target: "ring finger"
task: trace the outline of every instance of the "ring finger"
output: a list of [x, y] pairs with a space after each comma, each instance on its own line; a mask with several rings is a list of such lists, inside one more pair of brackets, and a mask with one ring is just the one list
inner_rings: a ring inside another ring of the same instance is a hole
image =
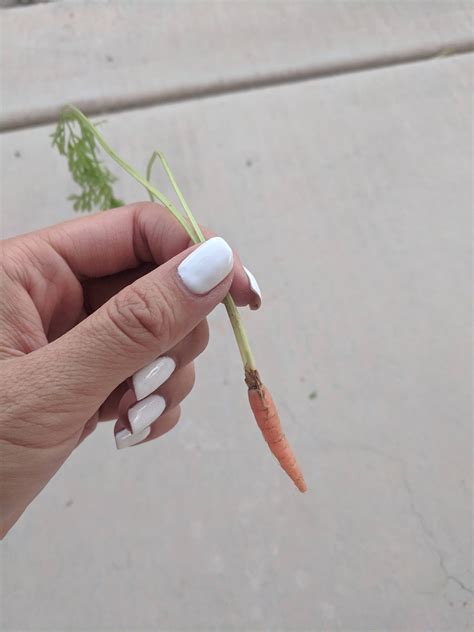
[[176, 372], [190, 363], [205, 350], [209, 339], [209, 330], [207, 320], [203, 320], [196, 328], [165, 354], [137, 372], [115, 390], [102, 405], [99, 414], [99, 421], [106, 421], [117, 418], [119, 414], [118, 406], [124, 395], [130, 389], [134, 392], [137, 400], [143, 399], [158, 389]]
[[128, 432], [128, 440], [117, 442], [118, 449], [135, 446], [155, 439], [167, 433], [175, 427], [179, 420], [181, 412], [180, 405], [167, 410], [157, 421], [153, 423], [144, 431], [138, 435], [133, 435], [126, 429], [116, 430], [116, 437], [118, 432]]
[[135, 394], [137, 400], [141, 400], [157, 390], [161, 385], [166, 383], [170, 377], [182, 368], [190, 364], [196, 357], [202, 353], [208, 344], [209, 336], [209, 330], [207, 321], [203, 320], [194, 330], [172, 349], [138, 371], [130, 378], [129, 383]]
[[149, 434], [149, 427], [155, 422], [160, 421], [166, 412], [176, 407], [191, 391], [195, 380], [194, 365], [191, 363], [177, 371], [158, 389], [138, 401], [133, 391], [129, 390], [122, 398], [119, 405], [119, 418], [115, 427], [115, 432], [117, 447], [125, 447], [140, 442]]

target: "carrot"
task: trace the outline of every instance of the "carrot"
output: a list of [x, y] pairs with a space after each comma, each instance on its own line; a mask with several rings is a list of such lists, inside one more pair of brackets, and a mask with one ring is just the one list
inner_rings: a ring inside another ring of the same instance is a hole
[[277, 409], [268, 390], [261, 382], [257, 372], [253, 371], [247, 373], [246, 382], [249, 387], [248, 392], [249, 403], [260, 430], [271, 451], [277, 459], [280, 465], [292, 480], [300, 492], [306, 492], [307, 488], [303, 475], [297, 463], [293, 452], [283, 431]]

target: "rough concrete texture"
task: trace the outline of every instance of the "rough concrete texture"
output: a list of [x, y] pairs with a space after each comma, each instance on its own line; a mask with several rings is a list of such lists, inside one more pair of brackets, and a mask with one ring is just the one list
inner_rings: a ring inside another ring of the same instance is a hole
[[[305, 471], [310, 492], [299, 495], [270, 456], [249, 413], [237, 351], [222, 308], [211, 316], [211, 344], [198, 363], [198, 380], [178, 428], [166, 438], [133, 450], [115, 451], [111, 424], [106, 424], [76, 452], [3, 543], [3, 630], [151, 630], [458, 631], [470, 629], [472, 590], [471, 490], [472, 458], [470, 337], [472, 164], [471, 129], [472, 56], [461, 56], [110, 115], [104, 131], [112, 144], [140, 168], [157, 145], [166, 152], [197, 216], [229, 240], [261, 283], [265, 306], [244, 316], [262, 372], [275, 395], [288, 434]], [[4, 235], [11, 235], [72, 217], [65, 196], [73, 190], [62, 161], [49, 150], [49, 126], [2, 134], [2, 214]], [[143, 193], [123, 175], [118, 190], [128, 201], [144, 198]]]
[[212, 93], [275, 82], [342, 72], [361, 67], [388, 64], [403, 60], [452, 54], [472, 47], [472, 3], [465, 0], [412, 0], [408, 2], [388, 2], [332, 0], [328, 1], [274, 0], [267, 2], [197, 0], [107, 0], [100, 2], [81, 0], [69, 2], [63, 0], [4, 12], [1, 22], [2, 78], [3, 87], [0, 130], [30, 122], [51, 121], [64, 103], [73, 102], [86, 110], [105, 111]]

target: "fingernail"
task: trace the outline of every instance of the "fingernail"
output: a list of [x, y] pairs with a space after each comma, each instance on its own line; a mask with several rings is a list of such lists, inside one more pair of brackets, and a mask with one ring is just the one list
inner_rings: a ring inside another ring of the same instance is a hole
[[175, 361], [171, 358], [163, 356], [139, 370], [133, 375], [132, 380], [134, 390], [137, 400], [142, 400], [162, 385], [172, 374], [176, 366]]
[[165, 400], [160, 395], [149, 395], [149, 396], [130, 407], [128, 411], [128, 417], [133, 435], [141, 432], [157, 419], [163, 412], [166, 406]]
[[146, 427], [143, 431], [139, 433], [133, 434], [126, 428], [116, 433], [115, 436], [116, 445], [117, 449], [123, 449], [137, 444], [147, 438], [151, 431], [151, 427]]
[[184, 259], [178, 267], [177, 271], [184, 284], [191, 292], [201, 295], [207, 293], [221, 282], [230, 272], [233, 266], [233, 254], [231, 249], [227, 243], [221, 237], [214, 237], [205, 242]]
[[254, 301], [250, 305], [250, 310], [255, 310], [259, 309], [262, 303], [262, 296], [260, 288], [253, 274], [244, 266], [242, 266], [248, 278], [251, 290], [254, 295]]

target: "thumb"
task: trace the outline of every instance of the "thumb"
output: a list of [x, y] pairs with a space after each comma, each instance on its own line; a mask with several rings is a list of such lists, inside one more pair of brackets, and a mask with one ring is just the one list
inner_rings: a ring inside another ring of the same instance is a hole
[[167, 351], [181, 340], [221, 302], [229, 290], [232, 280], [233, 256], [231, 248], [221, 237], [215, 237], [198, 246], [187, 250], [125, 288], [74, 328], [42, 350], [45, 354], [53, 354], [54, 362], [55, 383], [60, 389], [68, 388], [74, 394], [93, 398], [97, 407], [121, 383], [136, 371]]

